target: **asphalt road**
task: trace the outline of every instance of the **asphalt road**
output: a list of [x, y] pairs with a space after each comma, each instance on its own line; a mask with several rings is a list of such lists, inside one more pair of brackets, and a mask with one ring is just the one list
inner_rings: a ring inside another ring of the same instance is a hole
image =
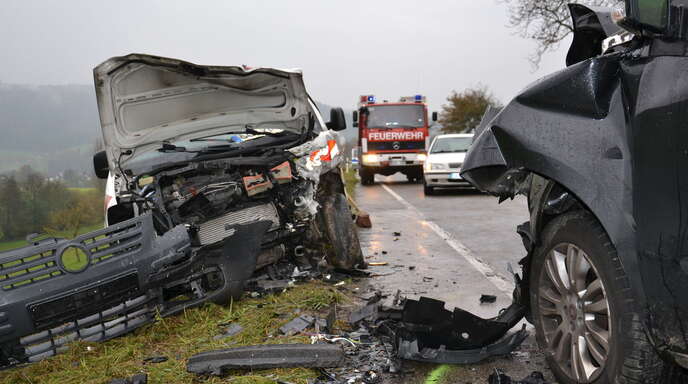
[[[517, 262], [526, 254], [515, 227], [528, 220], [527, 201], [522, 197], [499, 204], [496, 198], [471, 190], [444, 190], [433, 196], [424, 196], [422, 185], [408, 183], [403, 176], [377, 177], [375, 186], [358, 186], [355, 197], [359, 206], [370, 214], [374, 228], [359, 231], [364, 253], [369, 262], [381, 262], [387, 265], [370, 267], [375, 276], [370, 283], [369, 289], [379, 290], [391, 296], [397, 291], [410, 298], [425, 296], [445, 301], [448, 309], [459, 307], [486, 318], [493, 317], [510, 304], [513, 279], [508, 272], [507, 265], [511, 264], [515, 272], [521, 272]], [[499, 367], [519, 380], [535, 370], [542, 371], [551, 379], [542, 355], [537, 349], [531, 327], [531, 335], [514, 356], [494, 359], [483, 364], [451, 369], [452, 382], [485, 383], [490, 372]], [[496, 304], [479, 304], [480, 294], [490, 294], [498, 296]], [[433, 367], [420, 367], [428, 374]]]

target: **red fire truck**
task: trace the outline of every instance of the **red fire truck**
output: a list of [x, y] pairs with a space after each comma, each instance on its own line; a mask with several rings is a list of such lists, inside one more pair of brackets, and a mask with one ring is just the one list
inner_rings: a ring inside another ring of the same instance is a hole
[[[360, 164], [359, 173], [363, 185], [373, 185], [375, 174], [390, 175], [400, 172], [406, 175], [410, 182], [419, 182], [423, 176], [423, 163], [427, 157], [426, 152], [429, 142], [429, 131], [428, 110], [425, 97], [421, 95], [402, 97], [399, 102], [393, 103], [385, 101], [378, 104], [374, 95], [362, 95], [357, 110], [353, 112], [354, 127], [359, 127], [359, 137], [358, 141], [360, 157]], [[437, 121], [437, 113], [433, 112], [431, 121]]]

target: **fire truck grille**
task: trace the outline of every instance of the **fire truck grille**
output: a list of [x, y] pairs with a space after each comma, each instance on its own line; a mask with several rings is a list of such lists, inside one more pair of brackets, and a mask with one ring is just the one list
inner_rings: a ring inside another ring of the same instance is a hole
[[425, 149], [425, 141], [396, 141], [392, 142], [368, 142], [368, 150], [373, 151], [388, 151], [421, 150]]
[[231, 212], [217, 218], [208, 221], [200, 225], [198, 232], [198, 241], [202, 245], [214, 244], [234, 234], [235, 230], [232, 226], [236, 225], [247, 224], [253, 222], [267, 220], [273, 223], [269, 230], [279, 229], [280, 224], [279, 215], [273, 203], [258, 205]]

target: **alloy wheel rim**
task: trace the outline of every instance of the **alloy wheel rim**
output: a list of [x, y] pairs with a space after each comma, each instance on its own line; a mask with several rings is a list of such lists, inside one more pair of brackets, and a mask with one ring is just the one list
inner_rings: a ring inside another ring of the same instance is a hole
[[604, 285], [595, 267], [586, 253], [574, 244], [564, 243], [554, 247], [547, 255], [541, 272], [538, 303], [540, 322], [543, 328], [547, 349], [561, 370], [572, 379], [580, 383], [589, 383], [596, 379], [603, 371], [609, 355], [611, 331], [611, 320], [608, 301]]

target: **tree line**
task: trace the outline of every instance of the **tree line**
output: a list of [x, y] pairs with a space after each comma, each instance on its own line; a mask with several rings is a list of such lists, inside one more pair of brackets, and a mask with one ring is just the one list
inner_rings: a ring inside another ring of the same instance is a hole
[[0, 176], [0, 241], [24, 239], [28, 234], [36, 233], [71, 237], [76, 235], [81, 228], [104, 222], [104, 187], [101, 182], [95, 182], [92, 188], [69, 189], [62, 180], [47, 177], [43, 174], [25, 166], [18, 170]]

